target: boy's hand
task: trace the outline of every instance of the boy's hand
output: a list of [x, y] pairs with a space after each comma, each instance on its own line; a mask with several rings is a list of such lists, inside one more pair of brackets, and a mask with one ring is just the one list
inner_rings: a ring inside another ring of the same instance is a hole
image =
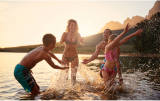
[[64, 70], [65, 69], [69, 69], [69, 67], [63, 67], [62, 69]]
[[136, 35], [141, 36], [141, 34], [139, 34], [143, 32], [143, 29], [139, 29], [133, 34]]
[[129, 26], [130, 28], [129, 22], [126, 26], [125, 30], [124, 28], [124, 33], [128, 32], [130, 30]]
[[88, 59], [84, 59], [83, 62], [80, 63], [87, 64], [90, 62]]
[[66, 63], [60, 60], [59, 59], [59, 63], [63, 65], [66, 65]]

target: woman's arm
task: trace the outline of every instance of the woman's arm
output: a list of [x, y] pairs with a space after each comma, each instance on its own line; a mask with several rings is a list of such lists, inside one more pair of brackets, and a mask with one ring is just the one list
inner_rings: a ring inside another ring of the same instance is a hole
[[67, 33], [65, 31], [62, 35], [60, 42], [60, 44], [61, 44], [66, 41], [67, 35]]
[[81, 36], [78, 32], [78, 42], [79, 40], [80, 44], [83, 44], [83, 38], [85, 37], [81, 37]]

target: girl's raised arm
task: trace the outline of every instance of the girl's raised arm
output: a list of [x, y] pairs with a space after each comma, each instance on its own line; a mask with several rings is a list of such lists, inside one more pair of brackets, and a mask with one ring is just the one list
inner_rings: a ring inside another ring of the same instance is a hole
[[136, 32], [126, 37], [122, 40], [120, 41], [119, 46], [123, 44], [128, 41], [131, 37], [135, 36], [139, 35], [137, 36], [141, 36], [140, 32], [141, 34], [143, 31], [143, 29], [138, 29]]
[[131, 25], [127, 24], [126, 27], [122, 33], [114, 39], [111, 43], [106, 46], [107, 49], [106, 50], [112, 47], [113, 47], [118, 43], [119, 43], [121, 37], [130, 30], [129, 27]]

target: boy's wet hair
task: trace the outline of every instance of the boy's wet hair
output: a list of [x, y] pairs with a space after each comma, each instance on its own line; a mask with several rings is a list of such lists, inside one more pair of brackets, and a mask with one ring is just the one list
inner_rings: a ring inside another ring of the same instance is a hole
[[52, 34], [48, 33], [44, 35], [42, 41], [43, 41], [43, 45], [47, 47], [51, 44], [51, 43], [56, 44], [56, 37]]
[[110, 40], [113, 40], [119, 35], [115, 34], [111, 34], [108, 39], [108, 42], [110, 42]]

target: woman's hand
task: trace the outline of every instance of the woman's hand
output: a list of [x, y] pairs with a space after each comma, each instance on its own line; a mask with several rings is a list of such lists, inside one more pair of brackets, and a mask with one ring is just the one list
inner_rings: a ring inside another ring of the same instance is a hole
[[67, 37], [67, 33], [65, 32], [64, 32], [61, 38], [60, 42], [61, 44], [66, 41]]
[[83, 41], [84, 37], [80, 37], [79, 40], [79, 42], [83, 43]]

